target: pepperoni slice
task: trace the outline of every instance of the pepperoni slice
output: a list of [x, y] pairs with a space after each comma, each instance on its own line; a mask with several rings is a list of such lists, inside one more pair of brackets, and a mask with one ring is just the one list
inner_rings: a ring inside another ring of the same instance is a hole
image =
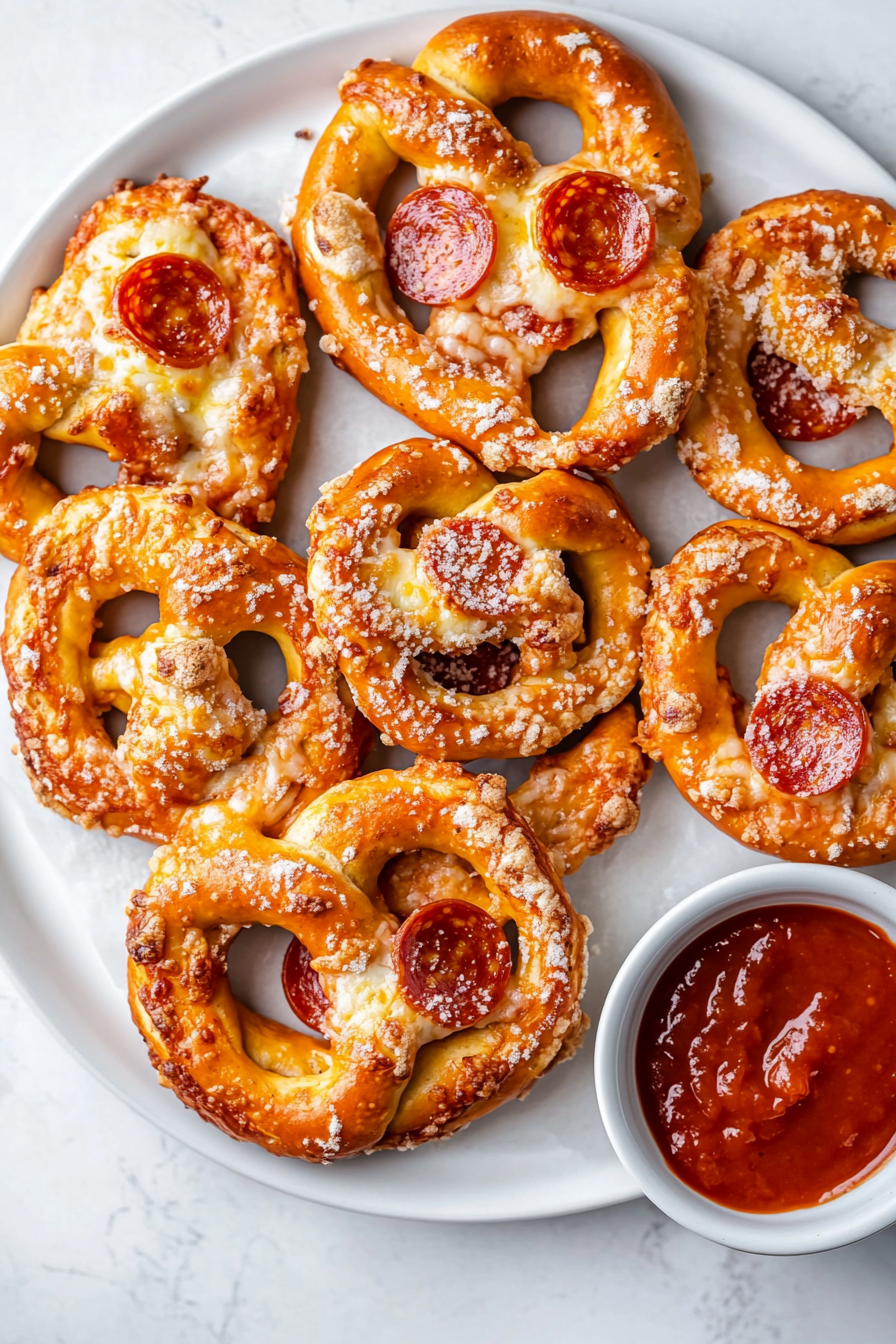
[[477, 906], [458, 898], [434, 902], [419, 908], [404, 921], [398, 932], [393, 955], [400, 986], [405, 999], [420, 1012], [442, 1026], [458, 1029], [470, 1026], [493, 1011], [505, 992], [511, 972], [512, 958], [511, 948], [501, 926], [486, 912]]
[[869, 735], [868, 718], [859, 700], [833, 683], [810, 677], [797, 677], [772, 683], [762, 690], [753, 707], [744, 738], [754, 766], [767, 781], [782, 792], [799, 797], [815, 796], [839, 788], [853, 776], [865, 753]]
[[490, 694], [503, 689], [511, 683], [520, 655], [518, 647], [511, 641], [505, 641], [500, 644], [483, 643], [468, 652], [450, 654], [430, 651], [421, 651], [415, 655], [417, 663], [441, 686], [451, 691], [474, 695]]
[[389, 222], [386, 237], [386, 263], [391, 282], [401, 293], [424, 304], [441, 305], [469, 296], [477, 289], [491, 269], [497, 249], [497, 228], [490, 210], [473, 192], [461, 186], [444, 185], [420, 188], [402, 201]]
[[330, 1005], [324, 994], [318, 974], [311, 965], [311, 954], [301, 941], [294, 937], [285, 953], [282, 970], [282, 984], [285, 995], [295, 1015], [308, 1026], [323, 1035], [327, 1035], [325, 1017]]
[[854, 424], [866, 412], [848, 407], [830, 390], [819, 391], [809, 376], [796, 365], [756, 345], [749, 356], [747, 374], [760, 419], [774, 436], [789, 441], [813, 442], [833, 437]]
[[481, 517], [456, 517], [436, 522], [422, 534], [417, 553], [429, 578], [443, 596], [465, 613], [482, 617], [497, 617], [518, 610], [519, 599], [509, 591], [525, 561], [524, 552], [500, 527]]
[[139, 260], [122, 275], [115, 288], [114, 307], [118, 317], [135, 341], [160, 363], [181, 368], [199, 367], [211, 361], [226, 344], [233, 324], [232, 308], [222, 283], [211, 269], [201, 261], [172, 253], [161, 253]]
[[573, 172], [547, 188], [541, 200], [538, 223], [539, 246], [548, 266], [560, 283], [585, 293], [596, 294], [622, 285], [643, 269], [649, 260], [654, 247], [655, 227], [647, 207], [637, 193], [619, 178], [611, 174], [591, 170]]

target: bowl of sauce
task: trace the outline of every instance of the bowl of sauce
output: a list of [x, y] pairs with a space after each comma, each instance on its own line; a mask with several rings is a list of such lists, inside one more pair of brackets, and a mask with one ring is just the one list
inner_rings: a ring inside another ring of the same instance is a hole
[[630, 954], [611, 987], [599, 1024], [596, 1049], [596, 1081], [601, 1114], [617, 1154], [651, 1200], [684, 1226], [724, 1244], [754, 1252], [797, 1254], [847, 1244], [895, 1222], [896, 1218], [896, 1054], [896, 889], [862, 873], [811, 865], [773, 864], [730, 875], [692, 895], [656, 922]]

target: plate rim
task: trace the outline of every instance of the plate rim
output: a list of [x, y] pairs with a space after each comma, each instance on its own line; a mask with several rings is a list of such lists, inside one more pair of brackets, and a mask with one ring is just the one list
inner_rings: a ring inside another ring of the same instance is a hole
[[[619, 1171], [616, 1187], [598, 1193], [586, 1185], [580, 1198], [569, 1198], [559, 1203], [537, 1198], [523, 1212], [518, 1208], [490, 1211], [409, 1210], [401, 1206], [383, 1207], [376, 1197], [364, 1200], [364, 1188], [350, 1194], [341, 1188], [301, 1191], [287, 1189], [276, 1180], [277, 1166], [248, 1171], [238, 1159], [244, 1145], [231, 1144], [232, 1155], [212, 1153], [203, 1143], [204, 1129], [182, 1133], [178, 1125], [151, 1111], [94, 1061], [42, 1004], [0, 940], [0, 959], [17, 991], [58, 1043], [113, 1095], [156, 1128], [211, 1162], [284, 1194], [321, 1205], [374, 1216], [443, 1223], [497, 1223], [563, 1216], [622, 1203], [642, 1196], [641, 1188], [625, 1169]], [[161, 121], [211, 91], [259, 67], [354, 34], [375, 38], [378, 31], [392, 29], [400, 19], [431, 20], [434, 33], [461, 14], [475, 14], [486, 7], [470, 3], [422, 10], [410, 6], [388, 16], [361, 22], [349, 20], [302, 34], [227, 63], [153, 104], [78, 164], [20, 229], [0, 258], [0, 285], [4, 284], [29, 249], [58, 217], [61, 208], [108, 162]], [[700, 57], [768, 95], [809, 131], [816, 127], [829, 141], [833, 137], [859, 170], [888, 184], [896, 197], [896, 181], [874, 157], [823, 114], [786, 89], [742, 63], [658, 25], [603, 10], [586, 2], [569, 7], [554, 0], [539, 0], [541, 9], [585, 15], [636, 46], [639, 34]], [[489, 0], [489, 10], [519, 9], [521, 0]]]

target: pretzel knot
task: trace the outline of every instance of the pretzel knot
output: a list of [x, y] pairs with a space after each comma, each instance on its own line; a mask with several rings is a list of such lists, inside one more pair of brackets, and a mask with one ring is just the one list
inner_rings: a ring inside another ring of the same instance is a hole
[[[678, 252], [700, 225], [700, 182], [683, 127], [657, 74], [616, 40], [584, 19], [527, 11], [461, 18], [433, 38], [410, 69], [387, 61], [365, 61], [340, 84], [342, 106], [317, 145], [299, 194], [292, 232], [305, 288], [325, 333], [321, 346], [375, 394], [432, 434], [460, 442], [494, 470], [586, 465], [612, 471], [677, 428], [703, 372], [704, 310], [701, 286]], [[599, 326], [606, 353], [587, 410], [568, 433], [545, 432], [532, 417], [529, 381], [553, 353], [593, 335]], [[583, 124], [583, 150], [565, 163], [544, 168], [500, 123], [491, 108], [514, 97], [546, 99], [570, 106]], [[389, 224], [385, 252], [373, 210], [399, 159], [415, 165], [422, 188], [402, 202]], [[388, 276], [410, 298], [434, 305], [426, 334], [418, 334], [394, 300]]]
[[0, 350], [0, 550], [20, 560], [29, 532], [60, 496], [33, 468], [40, 435], [99, 448], [120, 464], [119, 483], [181, 484], [220, 513], [249, 525], [272, 517], [274, 495], [285, 470], [297, 419], [296, 390], [307, 361], [293, 267], [288, 249], [274, 231], [247, 212], [201, 192], [205, 179], [163, 178], [141, 189], [129, 184], [92, 206], [68, 245], [63, 273], [50, 289], [36, 291], [16, 345]]
[[[656, 760], [663, 760], [681, 793], [716, 826], [752, 848], [787, 859], [855, 866], [886, 861], [896, 856], [896, 691], [891, 666], [896, 654], [896, 560], [854, 566], [842, 555], [774, 525], [740, 520], [710, 526], [681, 549], [666, 568], [657, 571], [644, 638], [641, 745]], [[790, 605], [794, 615], [767, 651], [751, 710], [733, 691], [727, 674], [716, 662], [716, 644], [723, 621], [735, 608], [758, 600]]]
[[[161, 1080], [204, 1117], [231, 1134], [277, 1153], [320, 1162], [376, 1148], [408, 1147], [447, 1134], [526, 1090], [556, 1059], [575, 1050], [586, 1024], [579, 1005], [585, 977], [587, 922], [576, 916], [541, 847], [506, 802], [503, 778], [467, 775], [457, 766], [422, 761], [406, 772], [383, 771], [335, 787], [304, 810], [280, 840], [269, 839], [217, 803], [188, 815], [174, 843], [158, 851], [148, 889], [132, 896], [128, 937], [130, 1003]], [[227, 946], [243, 926], [260, 923], [288, 929], [310, 955], [322, 1041], [259, 1016], [234, 999], [226, 975]], [[426, 905], [400, 923], [377, 888], [380, 872], [396, 854], [421, 845], [464, 860], [479, 878], [462, 899]], [[502, 926], [512, 920], [519, 931], [519, 958], [514, 968]]]
[[[360, 747], [360, 720], [341, 701], [333, 652], [317, 635], [305, 587], [305, 565], [283, 545], [218, 518], [185, 494], [143, 486], [88, 490], [61, 502], [37, 531], [10, 588], [2, 652], [21, 757], [40, 801], [85, 825], [157, 839], [171, 837], [185, 809], [208, 796], [226, 797], [235, 810], [271, 827], [293, 807], [355, 771]], [[285, 656], [288, 683], [280, 698], [280, 713], [269, 716], [255, 709], [241, 692], [223, 646], [245, 629], [271, 635]], [[131, 589], [159, 594], [160, 620], [137, 637], [123, 636], [103, 645], [92, 643], [100, 606]], [[127, 727], [115, 747], [100, 717], [112, 705], [128, 713]]]
[[845, 543], [867, 542], [896, 533], [896, 459], [891, 452], [836, 471], [800, 462], [782, 449], [776, 439], [815, 441], [841, 432], [874, 405], [896, 427], [896, 334], [868, 319], [842, 285], [851, 272], [896, 279], [896, 214], [885, 201], [836, 191], [810, 191], [757, 206], [710, 238], [700, 263], [711, 285], [708, 350], [709, 377], [686, 417], [679, 440], [679, 454], [701, 486], [716, 500], [738, 513], [788, 526], [807, 538]]
[[436, 758], [466, 759], [537, 755], [624, 698], [636, 681], [649, 558], [647, 544], [610, 488], [565, 472], [550, 470], [522, 483], [499, 485], [486, 469], [451, 443], [414, 439], [383, 450], [328, 486], [310, 516], [309, 588], [319, 629], [337, 646], [341, 668], [363, 713], [394, 742]]

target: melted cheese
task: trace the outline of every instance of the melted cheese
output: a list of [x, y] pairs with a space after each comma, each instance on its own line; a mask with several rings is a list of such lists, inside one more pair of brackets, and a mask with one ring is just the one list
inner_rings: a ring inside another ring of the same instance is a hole
[[[231, 266], [225, 264], [208, 235], [200, 226], [182, 218], [161, 216], [123, 222], [100, 232], [88, 245], [70, 272], [64, 274], [55, 296], [54, 309], [77, 306], [72, 332], [88, 340], [95, 354], [95, 367], [105, 395], [124, 391], [140, 404], [142, 417], [159, 436], [170, 436], [200, 444], [207, 433], [219, 442], [229, 440], [228, 409], [255, 377], [251, 367], [240, 368], [225, 351], [205, 366], [185, 370], [156, 363], [140, 346], [120, 334], [113, 320], [113, 294], [120, 276], [137, 261], [161, 253], [176, 253], [204, 262], [232, 293], [235, 278]], [[68, 427], [84, 413], [80, 401], [48, 432], [51, 438], [77, 438], [103, 448], [104, 444], [95, 428], [73, 437]]]

